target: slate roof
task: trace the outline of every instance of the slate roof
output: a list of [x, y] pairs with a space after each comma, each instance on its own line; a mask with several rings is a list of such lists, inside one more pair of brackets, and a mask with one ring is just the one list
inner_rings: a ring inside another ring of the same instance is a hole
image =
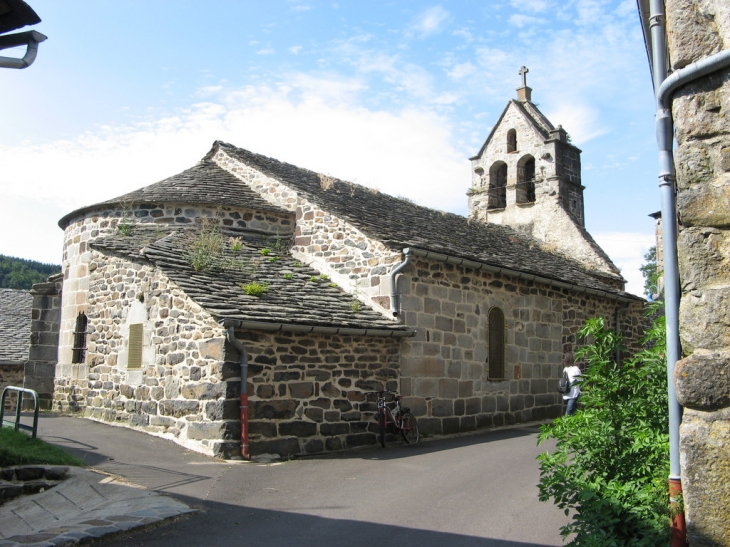
[[286, 210], [264, 200], [246, 184], [211, 161], [203, 160], [195, 166], [169, 178], [115, 198], [78, 209], [64, 216], [58, 223], [64, 229], [72, 218], [89, 211], [106, 209], [112, 206], [128, 204], [145, 204], [178, 203], [193, 205], [201, 205], [242, 207], [264, 211], [287, 212]]
[[[323, 185], [317, 173], [217, 141], [207, 157], [212, 157], [219, 147], [231, 156], [292, 188], [324, 210], [347, 220], [367, 235], [395, 249], [409, 247], [436, 252], [497, 267], [526, 273], [587, 288], [634, 297], [598, 280], [594, 275], [610, 276], [588, 272], [576, 261], [542, 250], [538, 241], [507, 226], [472, 221], [462, 216], [430, 209], [353, 183], [332, 179], [332, 184]], [[620, 280], [620, 275], [614, 275], [613, 279]]]
[[37, 24], [41, 21], [39, 17], [29, 5], [22, 0], [4, 0], [0, 5], [0, 34], [21, 28], [25, 26]]
[[[381, 314], [362, 304], [357, 311], [353, 311], [353, 296], [344, 292], [313, 269], [298, 263], [289, 254], [287, 248], [277, 249], [281, 241], [252, 236], [242, 237], [243, 247], [235, 252], [231, 247], [232, 240], [230, 234], [223, 234], [223, 248], [213, 267], [204, 271], [197, 271], [190, 265], [189, 252], [200, 232], [193, 229], [179, 228], [162, 234], [159, 227], [137, 226], [130, 236], [115, 235], [96, 240], [91, 246], [95, 249], [151, 264], [159, 268], [197, 303], [219, 320], [223, 319], [304, 326], [380, 330], [405, 333], [410, 332], [406, 327], [385, 318]], [[254, 282], [267, 285], [267, 291], [259, 297], [247, 295], [240, 285]], [[271, 252], [266, 255], [261, 253], [265, 248]]]
[[7, 364], [19, 364], [28, 361], [30, 338], [32, 297], [28, 291], [22, 290], [0, 288], [0, 365]]

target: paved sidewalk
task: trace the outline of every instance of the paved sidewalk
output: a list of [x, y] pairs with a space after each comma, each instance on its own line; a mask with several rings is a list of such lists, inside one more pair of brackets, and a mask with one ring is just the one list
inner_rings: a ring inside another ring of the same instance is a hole
[[88, 469], [70, 468], [67, 478], [56, 486], [42, 493], [20, 497], [0, 506], [0, 547], [38, 547], [72, 545], [78, 542], [153, 524], [195, 511], [182, 502], [123, 481], [118, 477], [93, 471]]

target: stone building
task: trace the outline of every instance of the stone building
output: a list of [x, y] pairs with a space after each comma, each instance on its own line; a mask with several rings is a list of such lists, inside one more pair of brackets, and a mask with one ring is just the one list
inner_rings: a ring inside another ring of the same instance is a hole
[[[682, 354], [675, 371], [675, 387], [678, 401], [683, 407], [680, 441], [682, 483], [689, 541], [692, 546], [730, 546], [730, 521], [727, 516], [730, 499], [730, 234], [730, 129], [728, 122], [730, 107], [730, 70], [726, 65], [677, 89], [670, 101], [677, 145], [675, 153], [678, 230], [677, 246], [680, 290], [679, 330]], [[665, 0], [666, 20], [670, 70], [675, 71], [730, 48], [730, 4], [721, 0]], [[644, 13], [650, 13], [648, 3], [642, 0], [640, 7]], [[649, 21], [645, 20], [645, 36], [649, 36]]]
[[31, 308], [32, 298], [28, 292], [23, 290], [0, 288], [0, 390], [7, 386], [23, 387], [24, 368], [28, 358], [30, 334]]
[[[61, 319], [53, 406], [165, 436], [193, 449], [223, 457], [240, 456], [242, 357], [235, 348], [242, 343], [247, 361], [248, 427], [250, 455], [315, 453], [374, 443], [374, 400], [366, 393], [384, 388], [400, 391], [426, 433], [445, 434], [559, 416], [563, 402], [555, 388], [563, 366], [580, 342], [576, 334], [586, 318], [601, 315], [625, 335], [630, 347], [639, 344], [643, 300], [623, 291], [624, 279], [584, 229], [579, 150], [537, 110], [524, 86], [518, 101], [511, 101], [474, 162], [474, 185], [470, 193], [470, 219], [432, 209], [218, 142], [198, 164], [184, 172], [131, 193], [69, 213], [59, 222], [65, 233]], [[563, 246], [546, 227], [558, 225], [571, 244]], [[488, 201], [490, 185], [499, 187], [503, 201], [497, 206]]]

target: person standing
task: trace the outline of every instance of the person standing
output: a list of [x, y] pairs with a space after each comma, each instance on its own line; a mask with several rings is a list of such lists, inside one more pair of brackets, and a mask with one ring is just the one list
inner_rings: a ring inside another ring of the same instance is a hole
[[577, 409], [577, 403], [581, 393], [580, 387], [576, 380], [581, 376], [581, 369], [573, 363], [566, 365], [563, 372], [567, 374], [570, 386], [570, 391], [563, 395], [563, 400], [567, 402], [565, 414], [567, 416], [574, 415]]

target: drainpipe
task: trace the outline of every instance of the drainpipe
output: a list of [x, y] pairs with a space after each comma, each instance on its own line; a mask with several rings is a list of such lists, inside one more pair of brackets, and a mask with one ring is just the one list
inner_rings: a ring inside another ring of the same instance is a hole
[[233, 326], [227, 326], [226, 331], [228, 340], [240, 353], [241, 357], [240, 366], [241, 370], [240, 391], [240, 411], [241, 433], [241, 451], [243, 459], [250, 460], [248, 426], [248, 404], [247, 381], [247, 370], [248, 366], [247, 359], [247, 354], [243, 345], [236, 339]]
[[[617, 307], [615, 310], [615, 332], [617, 336], [621, 335], [620, 323], [621, 313], [629, 310], [628, 306], [623, 307]], [[617, 347], [615, 351], [615, 361], [620, 368], [621, 364], [621, 348]]]
[[[680, 294], [677, 253], [677, 224], [673, 151], [673, 124], [671, 116], [671, 96], [677, 88], [710, 73], [730, 65], [730, 50], [726, 50], [701, 60], [675, 72], [667, 78], [666, 39], [666, 24], [663, 0], [650, 0], [650, 25], [652, 49], [653, 80], [656, 97], [656, 127], [660, 169], [659, 174], [662, 203], [665, 294], [665, 312], [667, 331], [667, 363], [669, 407], [670, 466], [669, 487], [672, 504], [682, 492], [679, 441], [679, 432], [682, 410], [676, 398], [674, 383], [674, 372], [681, 353], [679, 334], [679, 304]], [[683, 512], [674, 519], [672, 529], [672, 547], [686, 546], [686, 526]]]
[[23, 58], [13, 58], [0, 56], [0, 68], [4, 68], [23, 69], [29, 67], [36, 59], [39, 44], [47, 39], [46, 36], [36, 31], [29, 31], [8, 35], [0, 36], [0, 50], [21, 46], [27, 46], [26, 52]]
[[393, 268], [390, 274], [390, 287], [391, 291], [390, 300], [391, 311], [394, 317], [398, 316], [400, 312], [400, 296], [397, 290], [396, 276], [409, 265], [411, 259], [410, 248], [404, 248], [403, 253], [405, 256], [405, 260], [401, 263]]

